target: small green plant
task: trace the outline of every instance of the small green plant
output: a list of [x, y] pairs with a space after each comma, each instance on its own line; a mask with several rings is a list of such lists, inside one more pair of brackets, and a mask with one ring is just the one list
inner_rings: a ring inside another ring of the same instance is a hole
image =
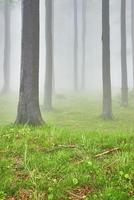
[[5, 197], [5, 193], [2, 191], [0, 191], [0, 200], [5, 200], [6, 198]]

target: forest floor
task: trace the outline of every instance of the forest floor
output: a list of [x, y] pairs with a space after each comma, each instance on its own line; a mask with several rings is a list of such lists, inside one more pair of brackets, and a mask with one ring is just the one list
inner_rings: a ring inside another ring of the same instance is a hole
[[122, 108], [120, 105], [120, 100], [117, 96], [113, 101], [113, 111], [114, 117], [112, 121], [105, 121], [100, 118], [101, 108], [101, 104], [99, 98], [95, 97], [72, 95], [56, 95], [54, 103], [54, 108], [53, 112], [47, 113], [43, 113], [45, 121], [48, 123], [42, 127], [16, 126], [10, 123], [15, 119], [16, 104], [13, 97], [0, 97], [0, 200], [76, 200], [134, 200], [134, 96], [130, 93], [129, 108]]

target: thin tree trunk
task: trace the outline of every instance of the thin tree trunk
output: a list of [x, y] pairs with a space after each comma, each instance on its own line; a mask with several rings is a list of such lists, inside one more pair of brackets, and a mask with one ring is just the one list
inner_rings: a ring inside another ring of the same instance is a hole
[[52, 79], [52, 87], [53, 95], [54, 95], [56, 91], [54, 90], [56, 90], [55, 85], [55, 72], [54, 59], [54, 11], [55, 13], [54, 8], [54, 0], [52, 0], [52, 33], [53, 37], [52, 41], [53, 49], [53, 66]]
[[122, 82], [122, 93], [121, 102], [122, 106], [126, 107], [127, 105], [128, 107], [128, 89], [127, 72], [127, 61], [126, 44], [126, 0], [122, 0], [121, 3], [121, 66]]
[[103, 60], [102, 64], [103, 86], [103, 111], [102, 115], [104, 119], [111, 119], [112, 117], [112, 107], [111, 82], [110, 65], [110, 33], [109, 16], [109, 0], [102, 0], [102, 62]]
[[23, 25], [22, 26], [22, 45], [21, 66], [21, 70], [20, 91], [18, 108], [18, 112], [16, 122], [18, 124], [28, 124], [39, 125], [43, 123], [43, 122], [40, 111], [39, 104], [39, 0], [23, 0], [22, 3], [22, 13], [23, 11], [22, 21]]
[[87, 0], [83, 0], [82, 5], [82, 26], [83, 24], [82, 32], [82, 90], [85, 90], [85, 72], [86, 74], [85, 69], [86, 71], [85, 67], [86, 53], [85, 54], [86, 39], [86, 12]]
[[74, 0], [74, 90], [77, 91], [78, 89], [78, 21], [77, 16], [78, 18], [77, 14], [78, 16], [77, 11], [77, 0]]
[[53, 71], [54, 70], [53, 67], [53, 35], [52, 30], [53, 30], [52, 26], [53, 22], [52, 5], [52, 0], [46, 0], [46, 30], [45, 28], [46, 34], [46, 69], [45, 86], [44, 103], [45, 110], [50, 111], [52, 108], [52, 93]]
[[4, 81], [2, 92], [3, 93], [8, 93], [10, 89], [10, 52], [11, 54], [10, 49], [11, 41], [10, 34], [11, 36], [10, 27], [11, 12], [10, 7], [10, 3], [8, 0], [4, 2], [5, 6], [4, 15], [5, 30], [4, 49], [4, 63], [3, 67]]
[[134, 89], [134, 0], [131, 0], [131, 31], [132, 45], [132, 59], [133, 73], [133, 91]]

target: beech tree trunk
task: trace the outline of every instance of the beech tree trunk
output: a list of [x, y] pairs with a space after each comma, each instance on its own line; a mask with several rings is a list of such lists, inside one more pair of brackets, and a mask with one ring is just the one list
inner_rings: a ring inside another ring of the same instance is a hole
[[85, 50], [86, 42], [86, 12], [87, 0], [83, 0], [82, 5], [82, 24], [83, 28], [82, 29], [82, 90], [85, 90], [85, 74], [86, 72], [85, 69], [86, 71], [85, 66], [86, 68], [85, 64], [86, 56]]
[[54, 0], [52, 0], [52, 33], [53, 37], [52, 41], [53, 49], [53, 65], [52, 78], [52, 91], [53, 95], [54, 95], [56, 91], [55, 84], [55, 71], [54, 66], [55, 68], [54, 63], [54, 35], [55, 37], [54, 32], [54, 12], [55, 12], [54, 8], [55, 4], [54, 5]]
[[53, 65], [53, 11], [52, 13], [53, 7], [52, 0], [47, 0], [45, 1], [46, 5], [46, 29], [45, 27], [46, 35], [46, 69], [45, 86], [44, 103], [45, 110], [50, 111], [52, 108], [52, 101], [53, 83], [53, 70], [54, 72]]
[[39, 125], [43, 123], [43, 122], [40, 111], [39, 104], [39, 0], [23, 0], [22, 3], [22, 45], [21, 66], [21, 70], [20, 91], [18, 108], [18, 112], [16, 122], [18, 124], [26, 124]]
[[134, 88], [134, 0], [131, 0], [131, 31], [132, 45], [132, 59], [133, 73], [133, 90]]
[[5, 8], [4, 9], [4, 21], [5, 29], [4, 33], [5, 31], [4, 47], [4, 56], [3, 73], [3, 84], [4, 82], [3, 86], [2, 93], [8, 93], [10, 89], [10, 55], [11, 51], [10, 47], [11, 43], [11, 39], [10, 36], [11, 38], [10, 23], [11, 16], [10, 3], [12, 3], [8, 0], [6, 0], [4, 3]]
[[109, 12], [109, 0], [102, 0], [102, 62], [103, 60], [102, 64], [103, 86], [103, 111], [102, 115], [104, 119], [111, 119], [112, 117], [112, 107], [111, 82], [110, 65], [110, 37]]
[[74, 90], [77, 91], [78, 89], [78, 23], [77, 14], [78, 16], [77, 11], [77, 0], [74, 0]]
[[126, 44], [126, 0], [122, 0], [121, 3], [121, 66], [122, 82], [122, 89], [121, 102], [122, 106], [126, 107], [127, 105], [128, 107], [128, 88], [127, 71], [127, 61]]

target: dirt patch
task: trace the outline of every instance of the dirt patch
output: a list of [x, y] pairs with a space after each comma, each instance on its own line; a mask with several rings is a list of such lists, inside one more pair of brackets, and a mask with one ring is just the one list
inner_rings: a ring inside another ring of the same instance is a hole
[[16, 195], [12, 197], [8, 197], [7, 200], [32, 200], [32, 195], [33, 191], [31, 190], [25, 190], [23, 189], [19, 191]]
[[31, 189], [32, 190], [28, 189], [30, 190], [21, 189], [20, 191], [15, 194], [15, 195], [11, 197], [7, 197], [7, 199], [5, 200], [31, 200], [35, 199], [42, 200], [46, 200], [47, 198], [47, 194], [43, 192], [44, 193], [38, 193], [38, 192]]
[[12, 158], [13, 164], [14, 169], [18, 169], [18, 168], [22, 167], [23, 163], [23, 158], [19, 156], [16, 156]]
[[84, 186], [82, 187], [78, 187], [73, 190], [74, 191], [69, 192], [69, 199], [72, 200], [82, 200], [86, 199], [86, 198], [90, 193], [91, 195], [92, 189], [88, 186]]
[[20, 180], [21, 179], [25, 180], [26, 181], [30, 178], [29, 174], [27, 172], [23, 172], [19, 171], [21, 172], [17, 171], [15, 174], [16, 181]]

